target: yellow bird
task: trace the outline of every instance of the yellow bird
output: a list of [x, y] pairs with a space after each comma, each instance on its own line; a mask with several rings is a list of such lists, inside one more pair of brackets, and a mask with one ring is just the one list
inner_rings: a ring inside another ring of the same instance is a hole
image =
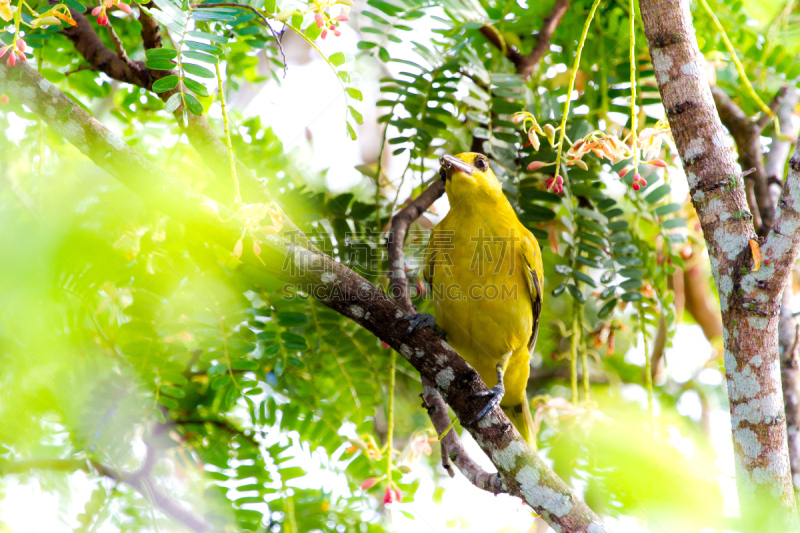
[[450, 211], [432, 232], [427, 251], [423, 275], [429, 285], [435, 308], [435, 316], [420, 314], [409, 316], [409, 330], [436, 325], [445, 335], [448, 342], [480, 375], [490, 390], [481, 394], [489, 397], [488, 403], [470, 424], [482, 419], [499, 404], [529, 444], [534, 445], [533, 423], [526, 395], [530, 354], [535, 344], [542, 305], [543, 270], [541, 251], [536, 239], [519, 221], [484, 155], [476, 153], [463, 153], [454, 157], [447, 155], [440, 159], [440, 172], [450, 204]]

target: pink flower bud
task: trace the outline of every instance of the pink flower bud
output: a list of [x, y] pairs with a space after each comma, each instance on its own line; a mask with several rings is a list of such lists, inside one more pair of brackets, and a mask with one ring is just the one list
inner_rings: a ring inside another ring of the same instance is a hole
[[349, 17], [346, 15], [343, 14], [336, 17], [335, 20], [342, 22], [344, 22], [349, 21]]
[[331, 30], [335, 30], [336, 28], [336, 26], [332, 24], [333, 25], [330, 25], [329, 29]]
[[640, 178], [639, 183], [642, 188], [647, 187], [647, 182], [644, 178]]
[[102, 12], [103, 8], [102, 6], [98, 6], [94, 8], [93, 9], [91, 13], [93, 16], [97, 16]]
[[321, 13], [316, 13], [314, 17], [316, 25], [319, 28], [323, 28], [324, 24], [325, 26], [325, 20]]
[[375, 477], [371, 477], [366, 479], [362, 482], [360, 486], [362, 490], [367, 490], [374, 486], [379, 480], [379, 478]]
[[546, 186], [547, 190], [549, 190], [554, 186], [555, 182], [555, 178], [551, 178], [546, 181]]
[[20, 38], [19, 37], [16, 41], [16, 46], [19, 52], [24, 53], [26, 49], [26, 44], [24, 40]]
[[533, 161], [527, 166], [527, 170], [532, 171], [537, 170], [546, 166], [546, 163], [539, 161]]
[[633, 181], [635, 183], [641, 180], [642, 179], [640, 174], [638, 172], [634, 174]]
[[99, 25], [107, 25], [109, 21], [108, 17], [104, 14], [102, 14], [98, 17], [97, 21]]
[[17, 52], [17, 54], [20, 60], [24, 62], [28, 61], [27, 60], [26, 56], [22, 53], [21, 52]]
[[665, 161], [659, 159], [653, 160], [646, 162], [646, 164], [647, 164], [661, 168], [667, 168], [667, 164]]
[[323, 40], [327, 37], [328, 29], [326, 28], [322, 30], [321, 35], [320, 35]]
[[390, 349], [390, 345], [383, 341], [381, 343], [381, 347], [384, 349]]
[[128, 14], [131, 14], [131, 6], [125, 3], [121, 2], [117, 4], [117, 5], [120, 10]]
[[628, 173], [631, 168], [623, 168], [619, 173], [620, 178], [622, 178]]
[[562, 176], [558, 175], [555, 178], [555, 183], [560, 186], [563, 185], [564, 181]]
[[335, 37], [337, 37], [341, 36], [341, 31], [337, 30], [339, 29], [334, 29], [333, 32]]
[[0, 49], [0, 58], [2, 58], [10, 50], [10, 46], [6, 46], [8, 47], [2, 47], [4, 48]]
[[10, 53], [7, 61], [7, 65], [10, 67], [13, 67], [16, 63], [16, 57], [14, 53]]
[[402, 502], [403, 497], [403, 493], [401, 492], [399, 488], [395, 487], [394, 490], [394, 495], [397, 502]]
[[384, 504], [388, 504], [393, 502], [394, 500], [395, 494], [393, 490], [389, 487], [387, 487], [384, 495], [383, 502]]

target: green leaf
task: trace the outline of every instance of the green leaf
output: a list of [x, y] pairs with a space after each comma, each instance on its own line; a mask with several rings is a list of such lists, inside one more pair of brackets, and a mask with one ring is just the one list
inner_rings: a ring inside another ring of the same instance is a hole
[[167, 385], [161, 385], [160, 389], [162, 393], [175, 398], [185, 398], [185, 392], [181, 389], [173, 386]]
[[567, 287], [568, 291], [572, 297], [580, 303], [584, 303], [586, 299], [582, 292], [577, 286], [572, 284], [568, 284]]
[[170, 98], [166, 101], [165, 106], [165, 111], [172, 113], [178, 109], [182, 102], [181, 95], [180, 91], [170, 96]]
[[559, 285], [552, 291], [552, 296], [557, 297], [565, 291], [567, 287], [567, 285], [563, 283]]
[[347, 129], [350, 139], [354, 141], [358, 138], [356, 132], [352, 126], [349, 122], [346, 122]]
[[216, 56], [202, 52], [190, 50], [183, 52], [183, 55], [188, 58], [200, 61], [211, 64], [218, 64], [219, 60]]
[[352, 116], [357, 123], [358, 125], [363, 124], [363, 117], [360, 112], [357, 111], [354, 107], [350, 106], [348, 106], [348, 108]]
[[345, 55], [341, 52], [337, 52], [328, 57], [328, 61], [333, 65], [337, 67], [345, 63], [346, 59]]
[[573, 275], [577, 279], [585, 283], [594, 288], [598, 287], [596, 283], [592, 278], [586, 274], [580, 271], [574, 271]]
[[609, 229], [614, 232], [623, 230], [629, 227], [629, 223], [625, 220], [616, 220], [618, 221], [613, 221], [608, 224]]
[[620, 275], [627, 278], [631, 278], [640, 279], [643, 277], [644, 273], [643, 271], [635, 268], [624, 268], [619, 271]]
[[183, 81], [184, 85], [190, 90], [196, 94], [202, 97], [208, 97], [209, 95], [207, 88], [201, 83], [193, 79], [186, 77]]
[[206, 52], [218, 55], [222, 55], [222, 50], [220, 47], [210, 44], [193, 41], [185, 41], [184, 44], [193, 50], [197, 50]]
[[629, 291], [637, 289], [641, 287], [643, 283], [641, 279], [629, 279], [623, 282], [618, 286], [624, 290]]
[[349, 87], [345, 89], [345, 90], [348, 96], [358, 101], [362, 101], [363, 100], [363, 96], [360, 90], [350, 87]]
[[203, 106], [196, 97], [188, 93], [184, 93], [184, 99], [187, 109], [193, 114], [198, 116], [202, 115], [204, 109]]
[[169, 397], [165, 396], [159, 396], [158, 401], [160, 404], [170, 409], [176, 409], [179, 407], [179, 403], [175, 400]]
[[648, 203], [653, 204], [657, 202], [670, 193], [671, 189], [670, 185], [665, 184], [658, 187], [647, 195], [645, 199]]
[[164, 58], [155, 58], [151, 59], [147, 59], [145, 63], [145, 67], [155, 70], [170, 70], [174, 69], [176, 65], [168, 59]]
[[229, 22], [235, 20], [235, 16], [210, 9], [195, 10], [192, 15], [192, 19], [200, 21], [208, 21]]
[[166, 92], [173, 89], [177, 86], [179, 80], [178, 76], [174, 75], [170, 75], [155, 81], [152, 87], [153, 91], [157, 93], [161, 93]]
[[147, 60], [152, 59], [161, 58], [172, 59], [176, 58], [178, 54], [177, 50], [168, 48], [155, 48], [146, 50], [145, 54]]
[[71, 9], [80, 13], [86, 12], [87, 8], [81, 3], [75, 0], [65, 0], [65, 4]]
[[663, 216], [674, 213], [680, 211], [681, 207], [678, 203], [672, 203], [671, 204], [667, 204], [659, 207], [654, 210], [654, 214], [657, 216]]
[[554, 268], [557, 273], [561, 275], [567, 276], [571, 274], [572, 270], [571, 266], [561, 264], [557, 264]]
[[606, 318], [611, 315], [614, 309], [617, 304], [617, 299], [613, 298], [604, 304], [602, 308], [598, 312], [598, 318]]
[[215, 74], [208, 69], [199, 65], [194, 64], [190, 63], [183, 63], [182, 66], [185, 72], [202, 78], [211, 79], [216, 78]]
[[667, 220], [662, 223], [662, 227], [666, 229], [671, 229], [683, 227], [686, 227], [686, 223], [685, 219], [681, 218], [672, 218]]
[[226, 37], [201, 31], [187, 31], [187, 35], [197, 38], [209, 40], [220, 44], [224, 44], [228, 42], [228, 40]]
[[637, 292], [626, 292], [621, 295], [621, 299], [626, 302], [633, 302], [641, 300], [643, 297], [641, 293]]

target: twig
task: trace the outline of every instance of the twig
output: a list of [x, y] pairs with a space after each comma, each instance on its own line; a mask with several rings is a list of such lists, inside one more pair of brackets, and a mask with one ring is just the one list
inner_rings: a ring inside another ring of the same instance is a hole
[[117, 54], [125, 63], [131, 64], [131, 61], [126, 52], [123, 44], [121, 40], [114, 30], [112, 25], [110, 21], [106, 23], [106, 28], [111, 39], [114, 45]]
[[503, 52], [506, 56], [515, 66], [516, 72], [526, 79], [531, 75], [535, 67], [549, 50], [551, 38], [560, 23], [570, 4], [570, 0], [557, 0], [548, 16], [544, 18], [542, 28], [538, 33], [536, 43], [532, 51], [527, 55], [523, 55], [512, 46], [507, 46], [500, 33], [493, 26], [484, 25], [479, 31], [490, 43]]
[[73, 74], [81, 71], [90, 70], [94, 71], [98, 70], [92, 65], [86, 64], [79, 66], [64, 73], [64, 76], [67, 77]]
[[253, 6], [229, 2], [222, 2], [218, 3], [201, 3], [193, 4], [193, 8], [209, 8], [226, 7], [250, 10], [260, 18], [260, 22], [269, 29], [273, 36], [281, 54], [283, 62], [284, 79], [286, 77], [287, 67], [286, 57], [284, 51], [281, 40], [277, 32], [272, 27], [269, 22], [269, 20], [263, 13]]

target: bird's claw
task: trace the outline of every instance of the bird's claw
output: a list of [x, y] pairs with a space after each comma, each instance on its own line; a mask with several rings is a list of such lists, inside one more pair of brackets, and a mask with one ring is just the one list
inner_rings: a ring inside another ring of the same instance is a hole
[[411, 333], [425, 327], [430, 327], [435, 329], [436, 324], [435, 317], [432, 315], [424, 313], [416, 313], [401, 317], [400, 320], [410, 322], [408, 327], [403, 335], [404, 338]]
[[476, 397], [490, 396], [491, 398], [487, 404], [468, 425], [472, 425], [484, 418], [500, 404], [504, 395], [504, 388], [500, 383], [491, 389], [472, 394], [471, 396]]

